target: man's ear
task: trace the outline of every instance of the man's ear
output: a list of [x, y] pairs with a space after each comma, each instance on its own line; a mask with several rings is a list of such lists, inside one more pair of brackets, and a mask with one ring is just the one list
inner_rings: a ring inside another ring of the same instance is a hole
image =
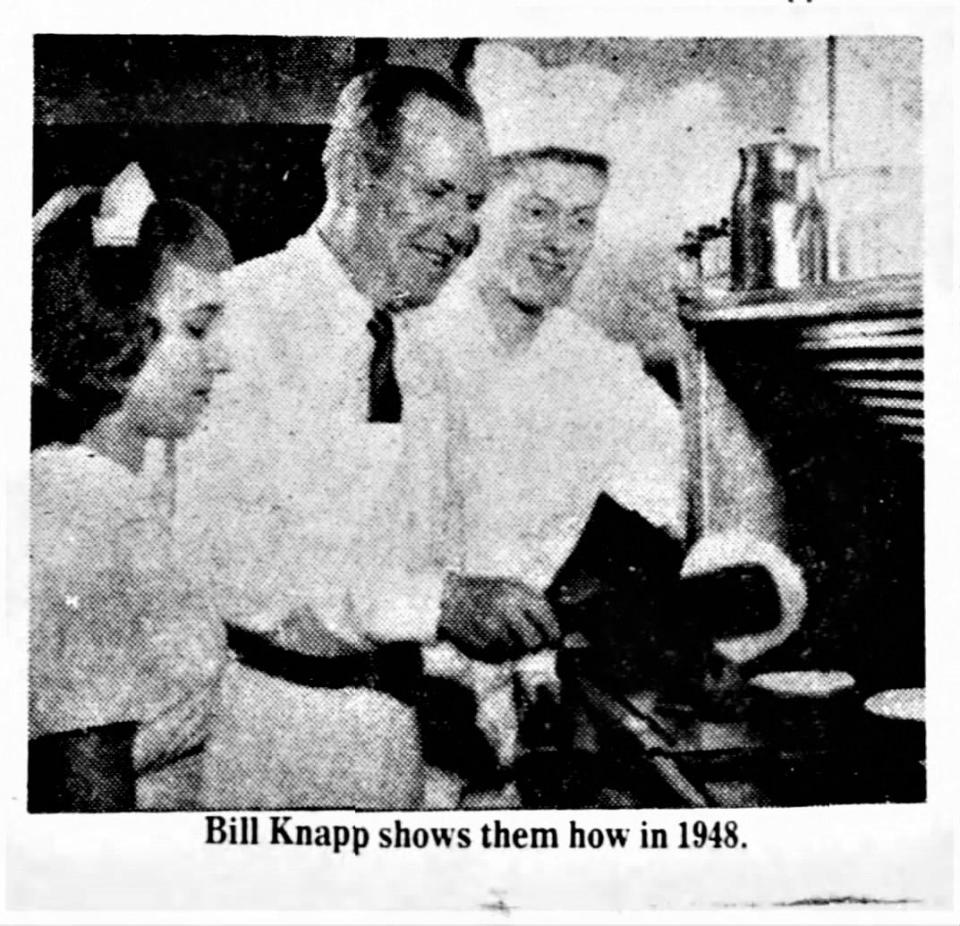
[[354, 150], [348, 149], [343, 151], [337, 166], [337, 181], [338, 195], [344, 205], [356, 205], [370, 186], [371, 180], [366, 163], [359, 153]]

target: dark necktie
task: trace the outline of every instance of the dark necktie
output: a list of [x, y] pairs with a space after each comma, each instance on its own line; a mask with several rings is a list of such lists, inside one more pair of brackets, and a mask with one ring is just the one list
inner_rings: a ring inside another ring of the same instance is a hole
[[381, 308], [376, 310], [366, 325], [374, 340], [370, 364], [370, 372], [368, 418], [369, 422], [397, 423], [401, 421], [402, 407], [402, 398], [394, 364], [395, 337], [394, 318], [388, 309]]

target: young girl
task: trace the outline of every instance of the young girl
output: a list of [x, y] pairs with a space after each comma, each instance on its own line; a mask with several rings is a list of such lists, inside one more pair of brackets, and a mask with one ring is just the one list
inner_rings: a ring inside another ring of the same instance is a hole
[[[197, 593], [178, 580], [172, 557], [165, 506], [143, 471], [149, 440], [160, 439], [170, 449], [194, 429], [225, 362], [215, 325], [223, 306], [219, 273], [233, 265], [229, 247], [221, 230], [200, 209], [180, 200], [156, 200], [137, 164], [128, 166], [105, 190], [62, 196], [34, 227], [31, 508], [30, 760], [28, 802], [33, 810], [133, 809], [136, 777], [168, 764], [202, 745], [209, 703], [225, 653], [218, 622]], [[174, 805], [191, 802], [182, 792], [172, 798]]]

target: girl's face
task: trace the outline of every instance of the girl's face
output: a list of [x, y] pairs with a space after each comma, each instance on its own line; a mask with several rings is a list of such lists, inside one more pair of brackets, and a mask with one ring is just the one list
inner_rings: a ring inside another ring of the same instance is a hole
[[172, 439], [185, 437], [193, 431], [209, 399], [215, 376], [227, 370], [227, 357], [220, 339], [218, 320], [223, 308], [223, 290], [219, 275], [181, 263], [173, 263], [166, 269], [163, 283], [147, 304], [147, 311], [159, 322], [160, 334], [144, 365], [134, 379], [125, 398], [124, 411], [128, 421], [142, 436]]

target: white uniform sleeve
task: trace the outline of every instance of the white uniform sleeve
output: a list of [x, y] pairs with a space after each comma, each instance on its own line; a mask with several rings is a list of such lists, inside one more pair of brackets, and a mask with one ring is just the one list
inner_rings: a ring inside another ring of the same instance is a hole
[[379, 580], [365, 583], [351, 591], [350, 605], [357, 610], [357, 615], [367, 637], [380, 642], [405, 641], [433, 642], [436, 637], [443, 586], [443, 575], [438, 572], [411, 573], [405, 570], [391, 570], [380, 575]]
[[614, 372], [609, 413], [611, 420], [610, 477], [606, 489], [620, 504], [639, 513], [653, 524], [666, 528], [676, 536], [683, 537], [684, 531], [686, 482], [683, 431], [680, 410], [655, 381], [644, 372], [640, 358], [634, 351], [625, 348], [620, 352], [619, 362]]
[[807, 605], [806, 581], [800, 567], [790, 559], [780, 547], [745, 530], [728, 530], [709, 534], [698, 539], [687, 553], [682, 570], [683, 577], [708, 574], [724, 567], [750, 564], [763, 565], [775, 583], [780, 603], [780, 619], [776, 627], [766, 632], [716, 640], [713, 648], [733, 663], [744, 663], [781, 644], [799, 628]]

